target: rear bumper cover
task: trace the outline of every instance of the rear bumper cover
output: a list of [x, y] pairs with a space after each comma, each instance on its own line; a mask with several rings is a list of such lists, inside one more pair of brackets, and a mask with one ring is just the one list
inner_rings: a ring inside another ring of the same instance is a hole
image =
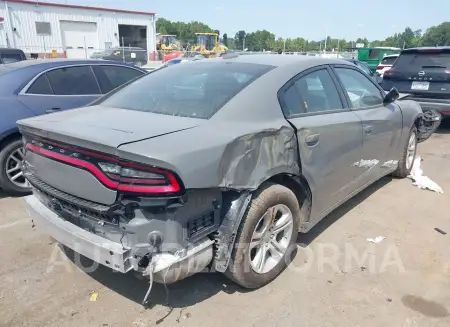
[[[135, 270], [140, 271], [138, 264], [140, 258], [136, 258], [133, 254], [135, 249], [128, 247], [116, 242], [109, 240], [85, 230], [64, 219], [44, 205], [35, 195], [30, 195], [25, 198], [27, 212], [38, 228], [42, 229], [62, 244], [68, 247], [78, 253], [94, 261], [120, 272], [125, 273], [131, 270]], [[212, 261], [213, 253], [213, 241], [206, 237], [193, 243], [190, 247], [176, 253], [158, 253], [152, 256], [150, 265], [155, 281], [163, 283], [172, 283], [179, 280], [201, 271]]]
[[63, 219], [40, 202], [36, 196], [30, 195], [25, 198], [26, 204], [26, 209], [29, 215], [38, 228], [44, 229], [46, 233], [50, 235], [59, 242], [86, 257], [120, 272], [124, 273], [132, 269], [131, 254], [131, 249], [124, 248], [121, 244], [108, 240], [80, 228], [70, 222]]

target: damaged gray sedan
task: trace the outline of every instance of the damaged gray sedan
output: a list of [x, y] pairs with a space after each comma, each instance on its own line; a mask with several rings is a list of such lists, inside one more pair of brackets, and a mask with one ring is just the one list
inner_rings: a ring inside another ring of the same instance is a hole
[[152, 72], [98, 100], [89, 107], [18, 121], [26, 149], [23, 170], [33, 189], [33, 195], [26, 197], [27, 210], [38, 228], [42, 228], [61, 243], [89, 258], [122, 273], [135, 270], [149, 276], [153, 282], [171, 283], [201, 271], [220, 271], [244, 288], [258, 288], [275, 279], [287, 266], [296, 242], [297, 232], [305, 233], [334, 209], [383, 176], [390, 174], [403, 178], [410, 172], [418, 143], [427, 139], [440, 124], [440, 116], [434, 112], [423, 113], [417, 102], [398, 100], [399, 95], [395, 88], [386, 94], [377, 84], [352, 64], [336, 59], [300, 56], [254, 55], [192, 62], [188, 65], [176, 65]]

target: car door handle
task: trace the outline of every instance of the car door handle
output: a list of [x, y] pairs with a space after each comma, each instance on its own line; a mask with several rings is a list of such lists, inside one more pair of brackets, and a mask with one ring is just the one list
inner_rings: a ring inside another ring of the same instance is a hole
[[313, 134], [305, 137], [305, 144], [306, 142], [307, 146], [312, 147], [318, 144], [319, 140], [319, 138], [320, 134]]
[[364, 128], [364, 132], [367, 136], [368, 135], [372, 134], [372, 126], [368, 125], [365, 125]]
[[61, 110], [61, 108], [50, 108], [52, 109], [48, 109], [44, 112], [48, 113], [52, 113], [57, 112]]

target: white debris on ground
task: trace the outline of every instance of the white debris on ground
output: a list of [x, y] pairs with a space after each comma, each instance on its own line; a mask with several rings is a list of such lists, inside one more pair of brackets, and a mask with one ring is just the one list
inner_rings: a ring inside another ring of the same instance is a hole
[[413, 180], [413, 185], [416, 186], [421, 189], [428, 189], [435, 192], [439, 193], [443, 193], [443, 192], [442, 188], [428, 177], [423, 175], [423, 170], [420, 168], [421, 158], [420, 156], [416, 155], [410, 174], [408, 177], [409, 178]]
[[382, 241], [386, 239], [386, 237], [384, 236], [377, 236], [377, 237], [373, 239], [374, 238], [367, 238], [367, 241], [373, 243], [378, 244], [382, 242]]

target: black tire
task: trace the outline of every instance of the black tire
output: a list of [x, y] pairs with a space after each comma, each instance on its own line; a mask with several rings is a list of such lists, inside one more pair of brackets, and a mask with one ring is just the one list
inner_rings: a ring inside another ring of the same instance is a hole
[[415, 158], [417, 151], [417, 129], [414, 125], [411, 129], [405, 144], [402, 150], [401, 158], [398, 164], [398, 166], [396, 170], [391, 174], [395, 177], [400, 178], [406, 178], [410, 173], [414, 163], [414, 159], [410, 166], [409, 168], [407, 164], [408, 158], [408, 149], [409, 141], [413, 133], [415, 136], [415, 145], [414, 154], [413, 159], [414, 157]]
[[[301, 218], [300, 204], [294, 193], [289, 189], [281, 185], [277, 184], [268, 183], [255, 193], [253, 198], [243, 218], [237, 232], [236, 239], [236, 243], [232, 253], [230, 263], [225, 275], [240, 286], [250, 289], [259, 288], [271, 282], [281, 273], [285, 270], [291, 259], [296, 249], [295, 245], [297, 237], [299, 225]], [[293, 228], [292, 235], [287, 250], [280, 261], [269, 271], [263, 274], [260, 274], [254, 271], [251, 266], [249, 250], [251, 238], [261, 218], [268, 209], [278, 204], [282, 204], [288, 207], [292, 214], [293, 218]]]
[[21, 139], [14, 139], [3, 148], [0, 152], [0, 187], [5, 192], [11, 195], [20, 196], [29, 194], [31, 190], [29, 187], [21, 187], [13, 183], [8, 177], [6, 172], [7, 168], [6, 166], [8, 157], [19, 148], [23, 147], [23, 143]]

